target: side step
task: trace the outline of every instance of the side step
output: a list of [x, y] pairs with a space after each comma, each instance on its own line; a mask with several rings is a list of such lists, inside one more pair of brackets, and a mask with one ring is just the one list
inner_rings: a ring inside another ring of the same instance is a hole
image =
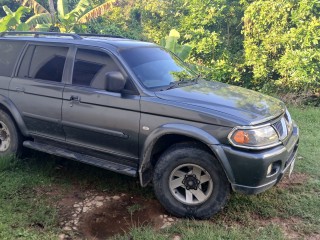
[[137, 176], [137, 171], [134, 167], [127, 166], [113, 162], [111, 162], [107, 160], [90, 156], [75, 152], [65, 149], [41, 143], [29, 141], [24, 141], [23, 144], [24, 147], [36, 150], [58, 156], [66, 158], [84, 163], [96, 166], [112, 171], [130, 176], [134, 177]]

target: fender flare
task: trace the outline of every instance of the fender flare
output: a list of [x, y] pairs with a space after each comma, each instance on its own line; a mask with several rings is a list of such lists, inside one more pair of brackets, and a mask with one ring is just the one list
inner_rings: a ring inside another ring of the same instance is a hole
[[0, 106], [3, 105], [1, 106], [10, 113], [18, 127], [21, 133], [25, 136], [29, 136], [28, 130], [18, 109], [14, 104], [9, 98], [2, 95], [0, 95]]
[[215, 137], [211, 135], [207, 132], [197, 127], [185, 124], [165, 124], [154, 130], [150, 133], [144, 143], [140, 160], [139, 165], [139, 174], [140, 182], [141, 186], [145, 186], [149, 183], [152, 178], [152, 169], [150, 165], [151, 155], [153, 149], [156, 143], [161, 137], [166, 135], [173, 134], [180, 135], [192, 138], [202, 142], [208, 146], [215, 155], [220, 163], [226, 174], [230, 182], [232, 182], [233, 178], [232, 172], [230, 172], [231, 168], [228, 162], [224, 159], [219, 156], [222, 152], [216, 152], [217, 148], [213, 147], [221, 144]]

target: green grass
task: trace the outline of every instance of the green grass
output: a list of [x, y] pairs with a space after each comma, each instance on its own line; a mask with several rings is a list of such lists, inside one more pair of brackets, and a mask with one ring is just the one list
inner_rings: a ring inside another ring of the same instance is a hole
[[[227, 228], [222, 225], [213, 224], [209, 222], [203, 221], [195, 221], [185, 220], [161, 232], [157, 232], [153, 231], [150, 227], [142, 228], [136, 228], [132, 230], [130, 234], [132, 239], [139, 240], [158, 240], [171, 239], [175, 236], [179, 236], [183, 239], [187, 240], [191, 240], [220, 239], [237, 240], [242, 239], [250, 240], [250, 239], [254, 240], [259, 239], [263, 240], [272, 239], [284, 239], [281, 231], [279, 227], [274, 225], [271, 225], [265, 228], [260, 229], [250, 228], [243, 229], [239, 226], [231, 228]], [[128, 239], [128, 236], [120, 236], [115, 239], [124, 240]]]
[[270, 225], [264, 228], [258, 229], [253, 226], [249, 228], [244, 228], [240, 226], [235, 226], [228, 228], [223, 224], [214, 224], [210, 222], [201, 222], [191, 221], [185, 220], [184, 222], [177, 225], [168, 230], [170, 232], [180, 236], [184, 239], [228, 239], [232, 240], [245, 239], [283, 239], [281, 231], [278, 226], [274, 225]]
[[320, 133], [320, 108], [306, 107], [308, 108], [291, 108], [290, 112], [293, 118], [300, 127], [300, 143], [299, 154], [302, 158], [297, 163], [297, 170], [305, 173], [310, 174], [314, 177], [320, 179]]
[[48, 169], [52, 168], [42, 164], [31, 167], [12, 158], [1, 159], [0, 172], [0, 239], [45, 239], [55, 239], [57, 230], [56, 214], [55, 210], [46, 199], [36, 198], [35, 189], [41, 186], [49, 186], [51, 181], [50, 177], [48, 177]]
[[[167, 229], [156, 231], [149, 227], [143, 228], [139, 227], [132, 229], [128, 235], [135, 239], [170, 239], [177, 235], [185, 239], [287, 239], [288, 235], [292, 234], [299, 239], [303, 239], [320, 235], [320, 137], [320, 133], [317, 129], [320, 125], [320, 109], [311, 107], [305, 108], [290, 107], [290, 112], [300, 128], [301, 135], [299, 152], [294, 173], [304, 176], [304, 181], [300, 184], [295, 184], [284, 187], [276, 187], [256, 196], [249, 196], [238, 194], [232, 194], [230, 201], [224, 210], [208, 221], [200, 221], [182, 220], [177, 224]], [[94, 188], [99, 191], [105, 191], [111, 194], [121, 192], [132, 193], [149, 198], [154, 198], [152, 188], [140, 188], [137, 180], [117, 174], [110, 173], [98, 168], [84, 165], [76, 162], [63, 161], [45, 154], [39, 154], [28, 160], [18, 160], [7, 158], [0, 160], [0, 239], [57, 239], [60, 229], [58, 223], [58, 212], [54, 204], [60, 196], [49, 197], [44, 194], [39, 193], [38, 189], [48, 189], [52, 186], [68, 191], [76, 184], [80, 190], [86, 191]], [[137, 205], [127, 210], [131, 212], [137, 211], [141, 206]], [[119, 236], [115, 239], [128, 239], [128, 236]], [[58, 167], [63, 164], [62, 168]]]

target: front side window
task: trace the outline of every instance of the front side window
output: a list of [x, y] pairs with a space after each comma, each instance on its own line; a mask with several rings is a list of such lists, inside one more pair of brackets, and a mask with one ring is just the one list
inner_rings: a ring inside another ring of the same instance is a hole
[[29, 46], [24, 57], [19, 70], [18, 76], [22, 78], [37, 79], [45, 80], [49, 81], [60, 82], [62, 81], [63, 72], [67, 54], [68, 48], [64, 47], [46, 46]]
[[25, 43], [21, 42], [5, 41], [1, 41], [0, 44], [0, 76], [3, 76], [10, 77], [14, 68], [17, 59]]
[[94, 50], [82, 49], [78, 49], [76, 55], [74, 66], [72, 84], [77, 85], [84, 86], [88, 86], [90, 87], [104, 90], [105, 86], [104, 81], [105, 77], [108, 72], [119, 71], [118, 67], [111, 57], [106, 53]]
[[132, 48], [121, 50], [120, 53], [123, 58], [134, 72], [136, 76], [145, 87], [150, 88], [158, 88], [169, 87], [176, 82], [181, 80], [185, 81], [192, 80], [196, 78], [196, 74], [186, 67], [184, 63], [174, 55], [163, 49], [158, 47], [141, 47], [137, 48]]

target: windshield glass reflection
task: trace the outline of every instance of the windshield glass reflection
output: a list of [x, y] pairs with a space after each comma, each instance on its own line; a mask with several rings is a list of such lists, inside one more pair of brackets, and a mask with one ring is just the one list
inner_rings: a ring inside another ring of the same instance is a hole
[[182, 81], [193, 80], [198, 76], [193, 72], [178, 58], [164, 49], [156, 47], [141, 47], [139, 48], [135, 48], [125, 49], [119, 52], [133, 71], [136, 76], [145, 87], [150, 88], [165, 88], [169, 87], [174, 84], [178, 81]]

